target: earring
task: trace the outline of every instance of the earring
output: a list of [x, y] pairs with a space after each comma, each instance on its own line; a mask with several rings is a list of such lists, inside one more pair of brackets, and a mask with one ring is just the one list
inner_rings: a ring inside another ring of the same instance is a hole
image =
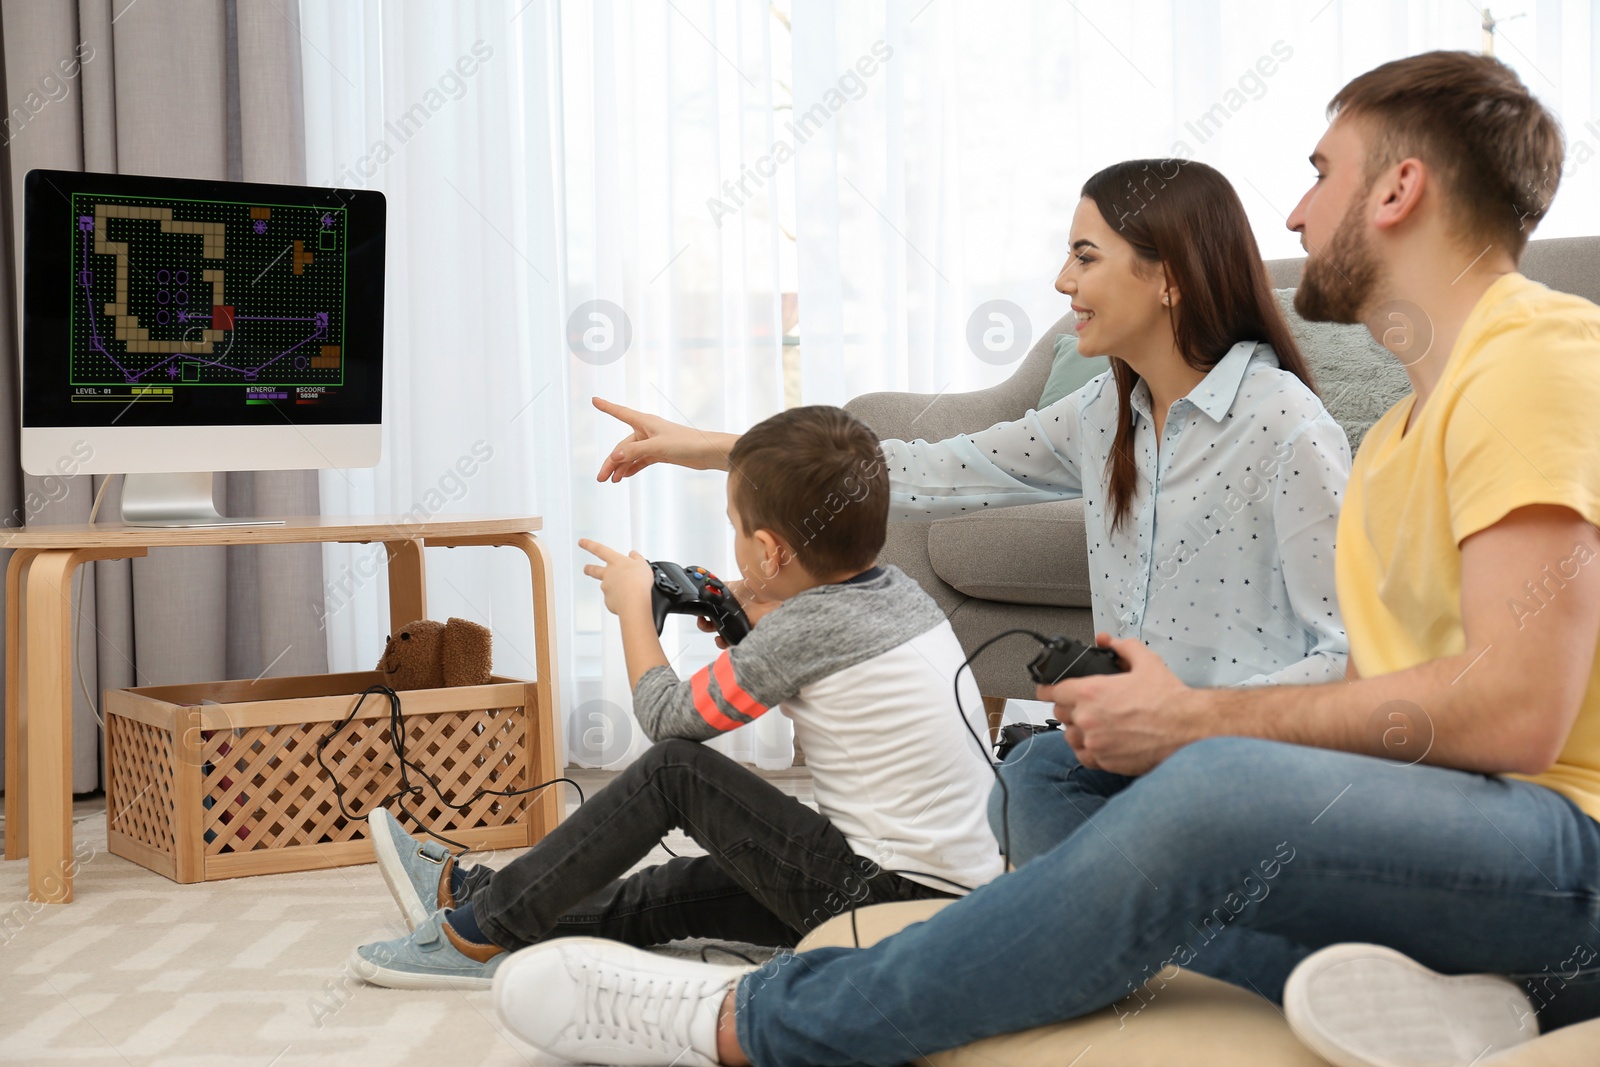
[[1170, 306], [1170, 293], [1164, 292], [1162, 296], [1162, 304], [1165, 306]]

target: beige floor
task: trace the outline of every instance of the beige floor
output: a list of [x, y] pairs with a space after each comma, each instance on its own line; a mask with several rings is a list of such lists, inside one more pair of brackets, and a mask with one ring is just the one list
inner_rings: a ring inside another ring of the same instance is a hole
[[[80, 864], [74, 905], [45, 907], [26, 902], [26, 862], [0, 863], [0, 1064], [74, 1064], [116, 1067], [305, 1067], [312, 1065], [507, 1065], [547, 1063], [503, 1032], [494, 1020], [487, 993], [396, 992], [366, 985], [345, 964], [356, 944], [398, 936], [404, 929], [380, 876], [372, 865], [181, 886], [106, 852], [103, 799], [74, 804]], [[800, 769], [768, 776], [782, 789], [810, 801], [810, 776]], [[576, 772], [587, 793], [609, 779], [605, 772]], [[680, 855], [699, 851], [676, 832], [666, 842]], [[500, 866], [518, 853], [510, 851], [472, 858]], [[659, 849], [646, 863], [667, 858]]]

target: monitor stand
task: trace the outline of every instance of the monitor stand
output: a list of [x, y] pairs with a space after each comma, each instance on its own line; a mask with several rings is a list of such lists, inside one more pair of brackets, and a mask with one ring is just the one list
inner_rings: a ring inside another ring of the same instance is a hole
[[212, 493], [214, 476], [212, 472], [187, 472], [125, 474], [121, 502], [122, 518], [125, 525], [145, 527], [217, 527], [283, 525], [283, 519], [236, 519], [224, 517], [216, 511]]

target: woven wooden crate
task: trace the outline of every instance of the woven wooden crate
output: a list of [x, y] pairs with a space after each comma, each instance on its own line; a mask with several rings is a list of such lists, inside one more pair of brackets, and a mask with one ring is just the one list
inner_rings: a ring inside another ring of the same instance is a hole
[[[354, 719], [339, 730], [323, 751], [323, 760], [342, 785], [348, 819], [340, 810], [332, 780], [317, 761], [317, 745], [350, 713], [361, 690], [382, 680], [376, 671], [115, 690], [106, 693], [108, 851], [182, 883], [374, 862], [364, 815], [399, 786], [399, 766], [390, 741], [389, 702], [382, 694], [369, 696]], [[553, 734], [549, 714], [539, 715], [535, 684], [498, 676], [486, 685], [400, 692], [408, 759], [434, 776], [447, 799], [460, 805], [479, 788], [520, 789], [554, 777]], [[477, 850], [531, 845], [559, 819], [560, 787], [512, 798], [484, 795], [462, 813], [445, 807], [425, 784], [423, 795], [402, 802], [432, 829]], [[411, 784], [423, 784], [413, 769]]]

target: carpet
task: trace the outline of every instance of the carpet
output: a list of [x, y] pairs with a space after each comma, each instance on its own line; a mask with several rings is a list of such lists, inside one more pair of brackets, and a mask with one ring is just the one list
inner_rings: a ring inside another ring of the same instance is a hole
[[[0, 865], [0, 1063], [105, 1067], [309, 1067], [313, 1065], [519, 1065], [553, 1063], [515, 1041], [495, 1020], [489, 993], [391, 991], [364, 983], [345, 964], [354, 945], [401, 936], [404, 926], [375, 865], [180, 885], [106, 852], [104, 813], [85, 817], [74, 827], [79, 861], [75, 903], [65, 907], [26, 904], [26, 862]], [[770, 952], [742, 946], [679, 942], [658, 951], [739, 964], [726, 947], [763, 960]], [[677, 854], [698, 854], [700, 850], [676, 831], [666, 842]], [[512, 850], [469, 857], [499, 868], [519, 853]], [[669, 858], [660, 848], [640, 866]]]

